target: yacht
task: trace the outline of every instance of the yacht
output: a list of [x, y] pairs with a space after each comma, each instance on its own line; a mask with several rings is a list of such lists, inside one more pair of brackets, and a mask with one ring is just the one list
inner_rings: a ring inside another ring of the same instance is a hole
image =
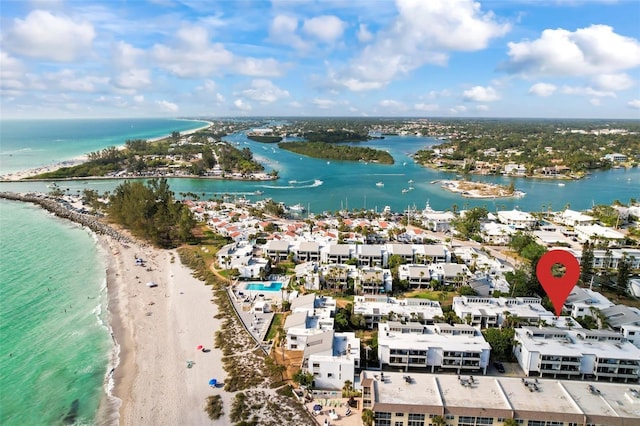
[[402, 189], [402, 193], [406, 193], [409, 192], [409, 189]]
[[384, 185], [384, 183], [382, 182], [378, 182], [377, 181], [376, 186], [381, 187], [385, 186]]

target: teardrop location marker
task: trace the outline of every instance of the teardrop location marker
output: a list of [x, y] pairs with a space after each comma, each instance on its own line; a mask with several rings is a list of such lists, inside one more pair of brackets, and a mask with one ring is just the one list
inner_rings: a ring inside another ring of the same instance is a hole
[[[551, 250], [544, 254], [539, 260], [536, 269], [536, 275], [540, 283], [546, 292], [554, 307], [556, 316], [560, 316], [564, 304], [569, 294], [576, 284], [580, 276], [580, 266], [578, 261], [572, 253], [564, 250]], [[565, 274], [561, 277], [555, 277], [552, 270], [557, 263], [565, 267]]]

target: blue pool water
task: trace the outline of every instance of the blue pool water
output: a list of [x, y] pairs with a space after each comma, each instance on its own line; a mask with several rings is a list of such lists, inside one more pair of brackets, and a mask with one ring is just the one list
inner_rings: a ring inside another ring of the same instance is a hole
[[282, 287], [282, 283], [280, 282], [272, 282], [268, 283], [249, 283], [245, 286], [246, 290], [257, 291], [280, 291]]

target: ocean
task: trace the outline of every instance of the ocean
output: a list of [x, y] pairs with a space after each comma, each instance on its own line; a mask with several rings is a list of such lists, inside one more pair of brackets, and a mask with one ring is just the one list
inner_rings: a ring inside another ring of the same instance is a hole
[[[109, 387], [109, 371], [117, 360], [108, 322], [106, 281], [106, 264], [92, 233], [76, 224], [60, 219], [37, 207], [29, 204], [0, 200], [0, 337], [0, 424], [4, 426], [18, 425], [63, 424], [89, 425], [106, 423], [113, 414], [101, 410], [101, 418], [96, 417]], [[127, 139], [153, 138], [202, 126], [202, 122], [162, 119], [133, 119], [129, 120], [9, 120], [0, 122], [0, 174], [73, 158], [112, 145], [123, 145]], [[0, 190], [11, 190], [1, 186]]]
[[[106, 389], [105, 378], [110, 368], [113, 347], [106, 320], [105, 267], [91, 234], [76, 225], [56, 219], [38, 207], [0, 200], [0, 234], [3, 244], [0, 250], [0, 389], [0, 425], [57, 424], [77, 405], [78, 423], [94, 424], [98, 405]], [[243, 133], [224, 138], [239, 148], [248, 147], [268, 170], [279, 170], [280, 180], [264, 182], [230, 181], [211, 179], [169, 179], [174, 193], [193, 192], [205, 198], [215, 197], [260, 199], [268, 197], [291, 205], [300, 203], [315, 213], [344, 209], [382, 209], [388, 205], [395, 211], [402, 211], [408, 207], [422, 209], [427, 204], [438, 210], [484, 206], [492, 211], [519, 207], [524, 210], [586, 209], [595, 204], [609, 204], [616, 200], [626, 203], [632, 198], [640, 199], [640, 168], [595, 172], [586, 179], [571, 181], [471, 176], [473, 180], [508, 184], [513, 181], [516, 188], [527, 192], [522, 199], [469, 199], [444, 191], [436, 181], [455, 178], [454, 174], [427, 169], [414, 163], [410, 155], [419, 149], [440, 142], [432, 138], [409, 136], [394, 136], [368, 142], [367, 146], [389, 151], [396, 161], [393, 165], [313, 159], [279, 149], [276, 144], [263, 144], [248, 140]], [[0, 122], [0, 175], [76, 157], [110, 146], [123, 145], [127, 139], [152, 138], [202, 126], [200, 122], [159, 119], [120, 119], [114, 120], [15, 120]], [[117, 180], [80, 180], [60, 182], [60, 187], [74, 194], [88, 188], [101, 192], [110, 191], [123, 181]], [[47, 182], [0, 182], [0, 191], [48, 191]]]

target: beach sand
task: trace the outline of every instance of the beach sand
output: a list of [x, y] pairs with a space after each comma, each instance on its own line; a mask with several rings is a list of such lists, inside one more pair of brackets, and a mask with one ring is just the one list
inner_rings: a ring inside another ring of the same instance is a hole
[[[107, 275], [110, 321], [114, 338], [120, 348], [119, 363], [113, 372], [114, 388], [111, 395], [121, 400], [119, 425], [144, 425], [177, 424], [199, 425], [212, 424], [204, 409], [206, 398], [211, 395], [222, 395], [226, 412], [230, 409], [231, 398], [221, 387], [212, 388], [207, 384], [212, 377], [224, 383], [225, 375], [221, 362], [222, 352], [214, 347], [214, 333], [221, 325], [220, 320], [213, 318], [217, 313], [211, 288], [191, 275], [191, 270], [182, 265], [175, 250], [161, 250], [146, 246], [134, 245], [127, 246], [110, 237], [98, 236], [102, 247], [108, 254], [109, 261]], [[146, 266], [136, 266], [136, 257], [144, 259]], [[231, 424], [226, 417], [215, 422], [221, 425]], [[196, 351], [197, 345], [203, 345], [209, 352]], [[150, 288], [145, 284], [154, 281], [158, 287]], [[187, 359], [194, 362], [192, 369], [187, 367]], [[106, 403], [102, 411], [109, 410]]]

